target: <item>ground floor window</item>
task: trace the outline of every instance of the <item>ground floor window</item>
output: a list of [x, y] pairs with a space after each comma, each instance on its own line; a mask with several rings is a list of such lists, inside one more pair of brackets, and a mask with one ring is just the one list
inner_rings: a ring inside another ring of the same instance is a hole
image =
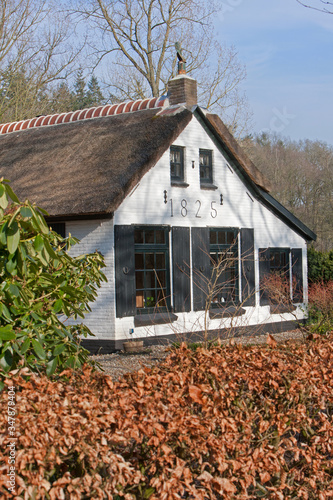
[[169, 235], [168, 228], [139, 227], [134, 229], [135, 272], [136, 308], [142, 312], [150, 312], [157, 309], [161, 311], [170, 309], [170, 295], [169, 250]]
[[224, 304], [238, 303], [239, 299], [239, 288], [238, 283], [239, 279], [238, 266], [238, 229], [231, 229], [211, 228], [209, 236], [210, 238], [210, 245], [209, 249], [210, 253], [211, 284], [212, 290], [212, 307], [219, 307]]
[[286, 304], [290, 302], [291, 298], [290, 271], [290, 254], [291, 250], [288, 248], [271, 247], [266, 249], [259, 249], [259, 263], [260, 285], [260, 301], [261, 305], [270, 304]]

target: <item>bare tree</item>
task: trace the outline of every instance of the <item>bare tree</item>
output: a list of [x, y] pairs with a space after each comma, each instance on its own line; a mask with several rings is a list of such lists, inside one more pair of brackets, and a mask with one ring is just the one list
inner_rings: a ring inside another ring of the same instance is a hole
[[42, 113], [47, 101], [47, 86], [68, 76], [73, 70], [73, 64], [80, 52], [70, 41], [72, 31], [69, 20], [57, 11], [57, 5], [50, 0], [0, 0], [0, 111], [1, 121], [17, 120], [31, 116], [36, 112]]
[[275, 135], [262, 134], [253, 141], [247, 141], [244, 145], [252, 159], [271, 181], [273, 188], [272, 194], [288, 209], [314, 230], [318, 237], [315, 246], [319, 251], [330, 251], [333, 247], [333, 147], [319, 141], [294, 141]]
[[[305, 7], [315, 10], [330, 14], [333, 14], [333, 2], [329, 1], [321, 0], [316, 0], [315, 5], [310, 5], [299, 0], [296, 0], [297, 2]], [[331, 7], [324, 7], [324, 5], [329, 6]]]
[[240, 86], [246, 75], [244, 66], [239, 63], [235, 49], [221, 45], [216, 41], [213, 26], [213, 17], [217, 10], [215, 3], [196, 0], [78, 0], [75, 12], [84, 23], [88, 22], [91, 31], [89, 38], [94, 41], [92, 45], [96, 59], [96, 66], [105, 60], [112, 61], [108, 69], [107, 78], [112, 99], [126, 99], [160, 95], [166, 92], [168, 82], [176, 73], [176, 52], [174, 48], [175, 42], [180, 42], [187, 62], [187, 73], [197, 79], [199, 84], [199, 102], [207, 108], [224, 113], [224, 119], [234, 126], [247, 104], [245, 97], [240, 90]]

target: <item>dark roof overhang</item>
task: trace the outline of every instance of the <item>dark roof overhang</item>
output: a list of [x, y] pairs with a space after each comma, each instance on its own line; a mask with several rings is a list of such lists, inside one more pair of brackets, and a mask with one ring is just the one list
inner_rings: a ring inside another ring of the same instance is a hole
[[106, 212], [97, 212], [95, 213], [70, 214], [49, 215], [45, 215], [45, 219], [48, 223], [59, 222], [73, 221], [80, 220], [109, 220], [113, 218], [114, 214], [113, 212], [108, 213]]

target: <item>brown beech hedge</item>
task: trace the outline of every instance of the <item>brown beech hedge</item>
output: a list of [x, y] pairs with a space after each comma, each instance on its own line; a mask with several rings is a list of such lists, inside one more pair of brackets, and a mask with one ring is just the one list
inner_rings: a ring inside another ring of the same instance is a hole
[[172, 352], [163, 365], [128, 375], [118, 382], [112, 382], [110, 378], [87, 367], [81, 372], [65, 371], [60, 379], [53, 380], [23, 371], [7, 374], [6, 385], [15, 388], [16, 406], [15, 424], [17, 437], [15, 462], [16, 488], [14, 494], [8, 491], [8, 452], [7, 388], [1, 393], [0, 424], [0, 498], [45, 499], [148, 499], [152, 500], [183, 499], [247, 499], [255, 498], [323, 500], [333, 498], [333, 335], [324, 338], [315, 335], [302, 344], [288, 343], [278, 346], [270, 336], [268, 346], [218, 346], [207, 350], [200, 348], [194, 353], [184, 345]]

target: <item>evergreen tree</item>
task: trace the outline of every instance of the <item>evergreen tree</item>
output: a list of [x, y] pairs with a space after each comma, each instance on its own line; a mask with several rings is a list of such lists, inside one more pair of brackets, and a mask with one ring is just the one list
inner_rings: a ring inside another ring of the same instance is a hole
[[90, 80], [88, 83], [88, 90], [86, 94], [86, 102], [88, 107], [98, 106], [104, 104], [104, 97], [101, 90], [99, 85], [98, 80], [94, 75], [92, 75]]

